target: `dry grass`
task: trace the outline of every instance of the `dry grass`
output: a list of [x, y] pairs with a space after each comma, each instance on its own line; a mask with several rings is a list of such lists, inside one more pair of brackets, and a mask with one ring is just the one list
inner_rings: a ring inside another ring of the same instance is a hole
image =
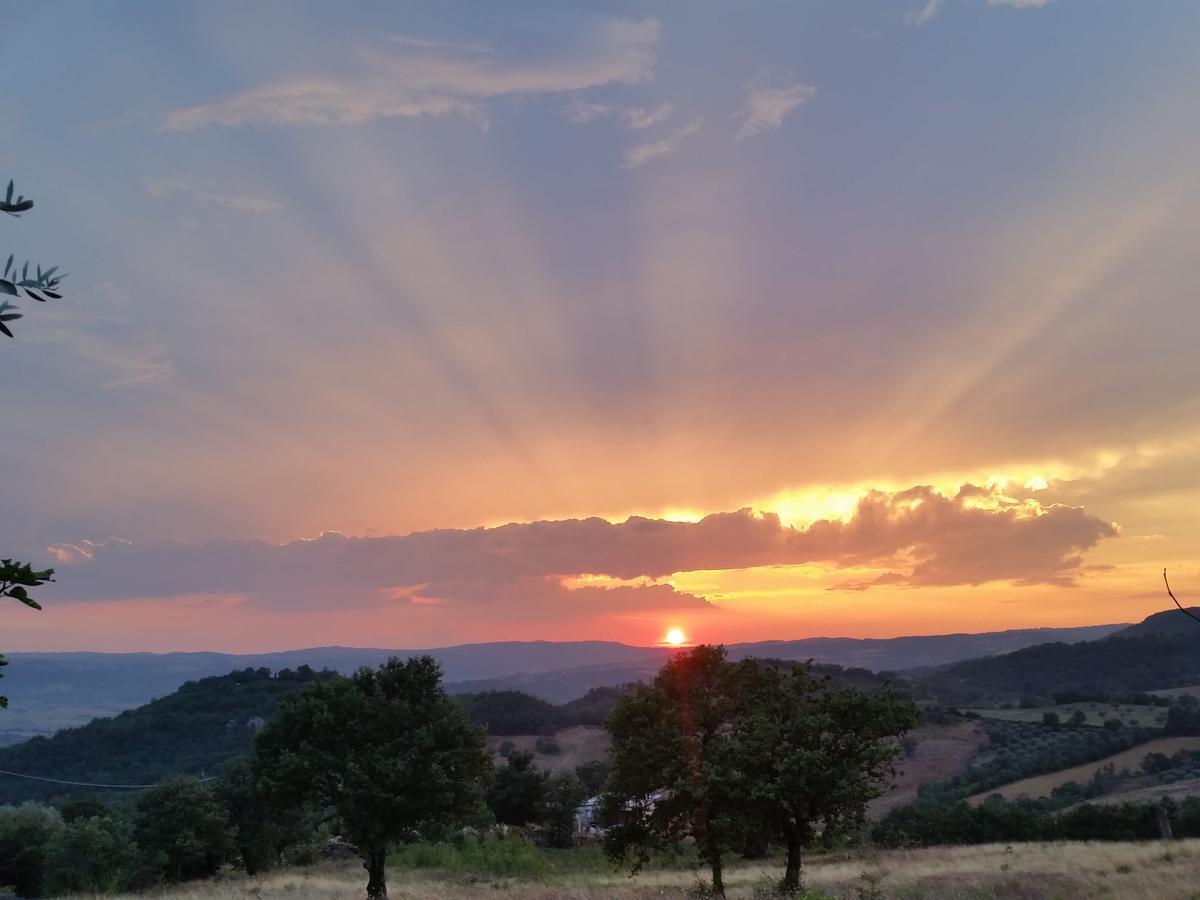
[[1151, 752], [1159, 752], [1169, 756], [1181, 749], [1200, 749], [1200, 737], [1171, 737], [1147, 742], [1108, 757], [1074, 767], [1020, 780], [970, 797], [968, 801], [976, 805], [992, 794], [999, 794], [1006, 799], [1014, 799], [1021, 796], [1036, 798], [1049, 796], [1053, 789], [1072, 781], [1082, 784], [1090, 780], [1098, 769], [1111, 764], [1118, 772], [1125, 767], [1135, 771], [1139, 770], [1144, 757]]
[[912, 755], [900, 759], [897, 764], [897, 774], [889, 791], [871, 802], [869, 812], [874, 817], [879, 817], [894, 808], [916, 799], [920, 786], [947, 779], [964, 770], [986, 741], [986, 735], [981, 726], [972, 722], [963, 722], [952, 725], [926, 725], [913, 730], [908, 734], [918, 742]]
[[536, 754], [538, 735], [488, 736], [489, 747], [495, 754], [502, 743], [510, 740], [515, 747], [535, 754], [537, 765], [552, 772], [573, 771], [576, 766], [583, 763], [607, 758], [611, 743], [611, 737], [605, 728], [597, 726], [573, 726], [557, 732], [554, 736], [562, 751], [557, 754]]
[[[813, 858], [806, 867], [807, 887], [840, 898], [874, 897], [934, 900], [1001, 898], [1057, 898], [1063, 900], [1104, 897], [1134, 900], [1182, 900], [1195, 897], [1200, 883], [1200, 840], [1183, 840], [1174, 842], [1021, 844], [913, 850]], [[695, 873], [661, 871], [630, 879], [622, 874], [562, 877], [551, 881], [451, 878], [395, 870], [391, 872], [392, 898], [463, 900], [481, 898], [543, 900], [647, 900], [651, 898], [686, 898], [696, 882]], [[281, 873], [258, 879], [230, 877], [181, 887], [158, 895], [166, 900], [281, 900], [292, 898], [311, 900], [349, 900], [362, 896], [366, 878], [354, 863]], [[777, 865], [733, 866], [728, 874], [730, 898], [750, 898], [782, 873]]]

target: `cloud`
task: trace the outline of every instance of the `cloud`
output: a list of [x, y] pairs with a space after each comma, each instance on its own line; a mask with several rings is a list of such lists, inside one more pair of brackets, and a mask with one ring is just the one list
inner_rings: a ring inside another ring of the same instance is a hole
[[245, 212], [268, 212], [283, 209], [283, 204], [270, 198], [250, 193], [221, 191], [193, 177], [185, 177], [161, 178], [146, 177], [142, 182], [151, 196], [159, 198], [177, 195], [186, 195], [207, 206], [219, 206]]
[[648, 128], [664, 121], [673, 114], [674, 108], [672, 104], [664, 102], [653, 108], [631, 107], [593, 102], [577, 96], [562, 108], [563, 119], [572, 124], [588, 124], [601, 118], [616, 117], [627, 128], [637, 130]]
[[697, 116], [686, 125], [676, 130], [660, 140], [639, 144], [627, 150], [624, 157], [623, 168], [628, 169], [633, 169], [653, 160], [673, 153], [686, 138], [696, 133], [702, 128], [703, 119]]
[[1074, 507], [1007, 498], [995, 488], [967, 485], [952, 497], [923, 486], [892, 493], [873, 491], [862, 497], [849, 520], [820, 520], [803, 529], [783, 525], [777, 515], [746, 510], [708, 515], [696, 523], [634, 517], [615, 524], [599, 518], [546, 521], [467, 530], [438, 530], [391, 537], [356, 538], [334, 533], [282, 545], [240, 541], [135, 544], [116, 540], [55, 546], [50, 551], [62, 569], [61, 585], [70, 585], [68, 600], [106, 600], [223, 594], [246, 597], [250, 604], [273, 609], [334, 609], [404, 603], [462, 608], [488, 607], [505, 614], [558, 613], [708, 607], [705, 598], [676, 590], [663, 580], [676, 573], [806, 564], [844, 568], [875, 567], [889, 570], [871, 583], [847, 582], [841, 588], [860, 590], [874, 585], [943, 586], [1004, 582], [1069, 586], [1082, 567], [1082, 553], [1116, 533], [1116, 527]]
[[[905, 15], [905, 21], [911, 25], [923, 25], [935, 17], [943, 6], [943, 0], [926, 0], [921, 7], [909, 10]], [[1005, 6], [1015, 8], [1037, 8], [1046, 6], [1054, 0], [987, 0], [987, 6]]]
[[771, 85], [766, 83], [765, 76], [760, 76], [746, 85], [746, 99], [742, 109], [734, 116], [744, 120], [736, 135], [736, 140], [742, 140], [780, 127], [787, 115], [810, 99], [817, 90], [812, 86], [799, 82]]
[[922, 25], [931, 20], [938, 12], [941, 6], [942, 0], [927, 0], [920, 8], [909, 10], [905, 15], [905, 21], [911, 25]]
[[674, 108], [671, 104], [665, 102], [652, 109], [638, 108], [628, 108], [621, 111], [620, 116], [622, 123], [632, 129], [644, 129], [664, 121], [672, 115]]
[[568, 92], [612, 84], [634, 85], [652, 78], [660, 28], [657, 20], [602, 19], [593, 22], [551, 53], [532, 59], [510, 57], [475, 47], [392, 37], [403, 48], [398, 52], [385, 52], [373, 47], [360, 52], [356, 66], [346, 75], [315, 75], [253, 87], [232, 95], [170, 112], [163, 126], [169, 130], [189, 130], [207, 126], [233, 126], [251, 123], [283, 125], [361, 124], [383, 118], [458, 115], [486, 123], [485, 100], [510, 95]]
[[572, 124], [587, 124], [591, 122], [612, 115], [620, 108], [614, 105], [591, 102], [579, 97], [573, 99], [564, 106], [562, 111], [563, 119]]

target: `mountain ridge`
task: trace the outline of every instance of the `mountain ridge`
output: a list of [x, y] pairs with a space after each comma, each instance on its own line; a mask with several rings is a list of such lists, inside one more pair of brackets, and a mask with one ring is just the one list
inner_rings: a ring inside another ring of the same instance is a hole
[[[609, 641], [504, 641], [453, 645], [439, 648], [363, 648], [332, 646], [249, 654], [191, 651], [109, 653], [98, 651], [32, 651], [9, 653], [4, 685], [12, 705], [0, 718], [0, 745], [85, 723], [99, 716], [111, 716], [169, 694], [185, 682], [246, 668], [332, 668], [346, 673], [364, 665], [378, 665], [390, 656], [431, 655], [441, 663], [448, 688], [455, 692], [516, 688], [558, 704], [575, 698], [592, 689], [646, 677], [674, 650], [664, 646], [638, 646]], [[797, 659], [882, 671], [934, 666], [982, 655], [993, 655], [1048, 641], [1096, 640], [1127, 626], [1123, 623], [1058, 629], [1042, 628], [989, 632], [871, 638], [822, 637], [727, 644], [731, 657], [758, 656]]]

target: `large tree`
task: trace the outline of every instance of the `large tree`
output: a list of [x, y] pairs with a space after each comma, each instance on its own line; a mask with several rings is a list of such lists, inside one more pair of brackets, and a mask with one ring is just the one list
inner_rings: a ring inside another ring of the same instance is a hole
[[347, 838], [358, 847], [368, 874], [367, 897], [386, 898], [386, 852], [395, 844], [429, 836], [445, 826], [462, 822], [478, 809], [492, 770], [482, 730], [471, 723], [461, 705], [445, 695], [438, 665], [430, 656], [403, 661], [393, 658], [377, 669], [363, 668], [353, 676], [313, 684], [302, 694], [285, 701], [278, 715], [255, 740], [254, 773], [284, 795], [333, 808]]
[[738, 845], [745, 832], [745, 815], [741, 805], [737, 760], [731, 730], [737, 709], [731, 679], [733, 668], [726, 662], [724, 647], [700, 646], [678, 655], [663, 666], [650, 684], [639, 686], [619, 700], [607, 724], [612, 737], [611, 766], [602, 800], [602, 815], [615, 825], [605, 834], [605, 848], [612, 858], [630, 861], [635, 871], [647, 862], [650, 852], [689, 838], [694, 839], [700, 859], [710, 867], [714, 894], [724, 897], [723, 854]]
[[788, 669], [747, 660], [737, 666], [734, 690], [739, 699], [730, 738], [736, 745], [743, 796], [750, 813], [784, 842], [788, 854], [782, 888], [789, 895], [801, 888], [801, 850], [815, 838], [819, 826], [826, 839], [863, 822], [867, 803], [882, 791], [900, 749], [899, 737], [917, 722], [916, 706], [887, 688], [873, 693], [833, 685], [828, 677], [816, 678], [807, 665]]

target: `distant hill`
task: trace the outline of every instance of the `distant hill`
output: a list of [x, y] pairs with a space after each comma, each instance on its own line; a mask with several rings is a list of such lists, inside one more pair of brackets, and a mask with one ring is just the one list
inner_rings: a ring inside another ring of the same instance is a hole
[[[277, 674], [265, 668], [244, 670], [187, 683], [168, 696], [111, 718], [100, 718], [84, 726], [62, 730], [52, 737], [39, 737], [0, 749], [0, 770], [62, 780], [124, 785], [151, 784], [175, 774], [214, 775], [229, 760], [249, 751], [255, 734], [275, 712], [280, 701], [315, 679], [329, 677], [331, 673], [285, 670]], [[0, 774], [0, 804], [46, 799], [77, 791], [69, 786], [20, 779]]]
[[[174, 775], [216, 775], [227, 762], [250, 751], [255, 733], [271, 719], [281, 701], [313, 681], [334, 676], [332, 670], [317, 672], [307, 667], [274, 673], [264, 666], [188, 682], [172, 694], [116, 716], [0, 748], [0, 769], [49, 779], [117, 785], [146, 785]], [[503, 738], [521, 738], [517, 745], [535, 745], [537, 736], [570, 733], [565, 740], [579, 743], [584, 756], [608, 745], [607, 735], [594, 735], [629, 686], [600, 687], [560, 706], [519, 691], [506, 690], [457, 695], [473, 721], [485, 726], [495, 745]], [[79, 792], [71, 785], [25, 780], [0, 773], [0, 805], [34, 799], [44, 800]], [[865, 670], [818, 665], [817, 670], [838, 682], [876, 690], [885, 680]]]
[[1193, 685], [1200, 681], [1200, 639], [1148, 633], [1140, 636], [1116, 637], [1096, 642], [1045, 644], [998, 656], [963, 661], [912, 677], [917, 692], [953, 706], [966, 707], [1030, 700], [1037, 703], [1070, 702], [1068, 698], [1117, 697], [1160, 689]]
[[[9, 653], [4, 685], [12, 706], [0, 716], [0, 746], [85, 723], [98, 716], [111, 716], [169, 694], [185, 682], [247, 668], [295, 668], [302, 665], [348, 673], [364, 665], [375, 666], [390, 656], [431, 655], [441, 663], [449, 691], [460, 693], [517, 689], [557, 704], [580, 697], [592, 689], [641, 680], [652, 674], [673, 651], [662, 647], [639, 647], [604, 641], [554, 642], [536, 641], [471, 644], [429, 650], [327, 647], [258, 654], [184, 653]], [[1025, 629], [989, 633], [902, 637], [889, 639], [820, 638], [736, 644], [728, 648], [733, 659], [749, 656], [804, 660], [882, 671], [936, 666], [981, 655], [999, 654], [1049, 641], [1096, 640], [1124, 628], [1122, 624], [1062, 629]]]
[[[1175, 607], [1149, 616], [1141, 622], [1113, 633], [1110, 637], [1138, 637], [1148, 635], [1163, 635], [1192, 638], [1200, 642], [1200, 623]], [[1200, 607], [1189, 607], [1189, 612], [1200, 617]]]

